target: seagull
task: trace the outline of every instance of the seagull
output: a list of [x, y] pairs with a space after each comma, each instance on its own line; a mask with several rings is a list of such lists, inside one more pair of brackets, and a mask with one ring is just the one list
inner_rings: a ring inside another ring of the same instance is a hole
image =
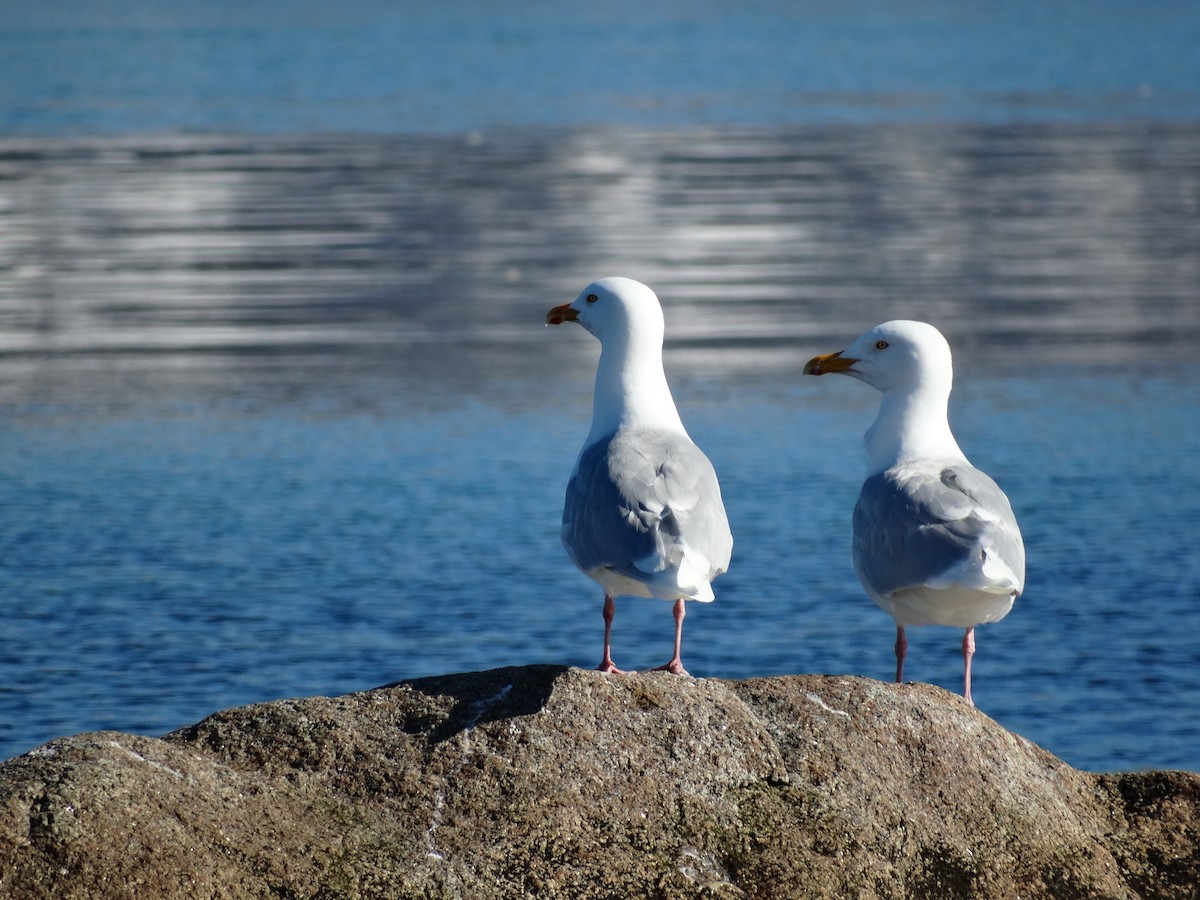
[[617, 595], [672, 600], [675, 628], [673, 657], [657, 669], [687, 675], [681, 659], [681, 640], [686, 600], [710, 602], [715, 598], [710, 582], [729, 568], [732, 539], [714, 467], [685, 431], [670, 391], [662, 365], [664, 318], [658, 298], [648, 286], [626, 277], [607, 277], [589, 284], [572, 303], [554, 307], [545, 315], [548, 326], [576, 321], [602, 343], [594, 387], [592, 423], [567, 485], [560, 537], [573, 564], [604, 588], [604, 646], [599, 672], [621, 673], [611, 658], [611, 631]]
[[806, 364], [804, 374], [840, 373], [859, 379], [882, 392], [879, 414], [866, 434], [867, 472], [853, 515], [853, 561], [865, 592], [896, 620], [896, 681], [901, 683], [907, 647], [906, 625], [934, 624], [963, 628], [964, 697], [971, 705], [971, 664], [975, 649], [974, 627], [1001, 619], [1009, 613], [1024, 584], [1026, 550], [1008, 498], [990, 477], [972, 465], [960, 449], [948, 425], [947, 410], [952, 384], [952, 359], [949, 345], [937, 328], [922, 322], [896, 320], [872, 328], [843, 351], [815, 357]]

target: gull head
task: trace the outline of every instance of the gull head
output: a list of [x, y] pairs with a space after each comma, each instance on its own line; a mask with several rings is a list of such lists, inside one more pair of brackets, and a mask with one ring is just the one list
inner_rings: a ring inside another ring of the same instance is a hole
[[573, 302], [552, 308], [546, 315], [547, 325], [557, 325], [566, 322], [577, 322], [604, 344], [611, 340], [624, 342], [635, 338], [656, 342], [661, 347], [664, 328], [664, 321], [661, 306], [655, 293], [647, 286], [630, 278], [615, 276], [597, 280], [585, 287]]
[[944, 387], [948, 392], [952, 374], [952, 359], [949, 345], [941, 333], [933, 326], [922, 322], [903, 320], [894, 320], [875, 326], [841, 351], [814, 357], [804, 366], [804, 374], [820, 375], [831, 373], [844, 374], [858, 379], [885, 393], [893, 391], [910, 391], [933, 386]]

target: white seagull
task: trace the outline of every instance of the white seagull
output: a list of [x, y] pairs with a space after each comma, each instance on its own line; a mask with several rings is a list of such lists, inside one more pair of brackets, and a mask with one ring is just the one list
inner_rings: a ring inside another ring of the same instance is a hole
[[853, 515], [853, 561], [865, 592], [896, 620], [896, 681], [901, 682], [907, 646], [906, 625], [935, 624], [963, 628], [964, 696], [971, 704], [971, 673], [975, 625], [1000, 620], [1009, 613], [1024, 584], [1026, 550], [1008, 498], [988, 475], [971, 465], [954, 439], [946, 417], [952, 384], [951, 348], [936, 327], [918, 321], [890, 321], [872, 328], [843, 351], [816, 357], [806, 363], [804, 374], [840, 373], [857, 378], [883, 392], [878, 415], [865, 435], [868, 469]]
[[589, 284], [574, 302], [553, 308], [546, 315], [546, 324], [577, 322], [602, 342], [594, 389], [592, 423], [567, 486], [560, 537], [573, 564], [604, 588], [604, 646], [599, 671], [620, 673], [612, 659], [610, 645], [615, 596], [628, 595], [674, 601], [674, 655], [661, 669], [687, 675], [679, 655], [686, 600], [713, 601], [712, 581], [729, 567], [732, 539], [714, 467], [685, 431], [668, 386], [662, 363], [664, 320], [659, 300], [649, 287], [625, 277], [608, 277]]

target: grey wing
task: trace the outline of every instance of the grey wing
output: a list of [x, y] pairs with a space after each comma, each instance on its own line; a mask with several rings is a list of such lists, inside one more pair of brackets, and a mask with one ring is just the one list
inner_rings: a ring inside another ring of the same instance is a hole
[[575, 565], [585, 572], [601, 568], [625, 565], [648, 554], [654, 547], [653, 536], [645, 529], [640, 529], [633, 524], [624, 510], [628, 505], [617, 482], [611, 474], [609, 463], [610, 439], [589, 446], [582, 451], [567, 487], [562, 520], [562, 542]]
[[977, 560], [986, 563], [988, 555], [1009, 570], [1019, 592], [1023, 583], [1025, 558], [1023, 542], [1008, 498], [989, 476], [966, 463], [918, 471], [889, 471], [871, 476], [864, 483], [853, 515], [853, 546], [855, 566], [865, 585], [881, 595], [933, 582], [953, 571], [967, 567]]
[[563, 516], [562, 539], [574, 563], [585, 571], [605, 566], [635, 578], [679, 563], [684, 547], [707, 559], [713, 569], [712, 577], [727, 569], [733, 545], [715, 471], [707, 457], [687, 437], [666, 433], [641, 431], [622, 433], [584, 449], [568, 486]]

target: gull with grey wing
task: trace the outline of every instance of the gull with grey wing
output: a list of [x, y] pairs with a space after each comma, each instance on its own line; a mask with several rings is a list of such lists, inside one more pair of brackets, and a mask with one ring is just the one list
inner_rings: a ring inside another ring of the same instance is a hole
[[549, 310], [546, 323], [578, 322], [600, 340], [602, 349], [595, 380], [592, 424], [568, 482], [562, 520], [562, 542], [575, 566], [603, 587], [605, 633], [600, 671], [620, 673], [611, 656], [611, 632], [617, 596], [626, 595], [671, 600], [674, 604], [675, 633], [673, 657], [661, 669], [687, 675], [680, 654], [686, 600], [713, 601], [712, 580], [728, 569], [733, 542], [713, 465], [685, 431], [666, 381], [662, 363], [664, 324], [660, 303], [651, 288], [627, 278], [609, 277], [589, 284], [575, 301]]
[[937, 329], [925, 323], [897, 320], [876, 326], [842, 351], [813, 358], [805, 367], [805, 374], [839, 373], [856, 377], [882, 392], [879, 414], [865, 436], [868, 459], [867, 474], [853, 513], [853, 563], [867, 594], [896, 620], [896, 681], [901, 682], [907, 649], [906, 625], [936, 624], [963, 628], [964, 696], [971, 703], [971, 664], [975, 649], [974, 627], [1006, 617], [1024, 587], [1025, 549], [1009, 499], [991, 478], [967, 461], [948, 425], [948, 400], [952, 385], [952, 361], [949, 345]]

